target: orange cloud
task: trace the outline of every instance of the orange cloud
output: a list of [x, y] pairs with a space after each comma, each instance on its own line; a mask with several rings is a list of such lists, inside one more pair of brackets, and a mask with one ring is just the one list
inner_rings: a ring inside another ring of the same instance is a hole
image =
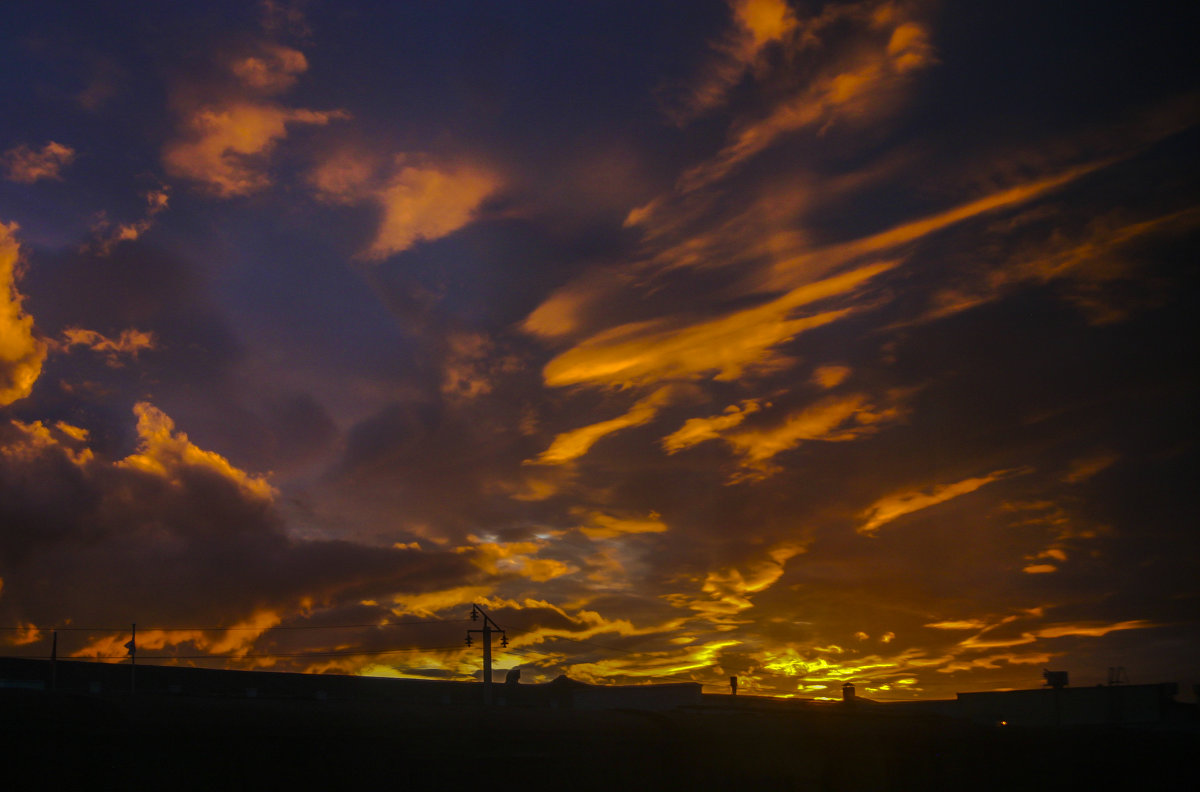
[[866, 521], [857, 529], [859, 533], [868, 535], [875, 532], [878, 528], [901, 517], [948, 501], [973, 492], [986, 485], [1014, 474], [1016, 470], [999, 470], [984, 476], [971, 478], [950, 484], [937, 486], [928, 491], [916, 491], [894, 494], [881, 499], [871, 506], [863, 515]]
[[667, 676], [677, 676], [697, 671], [710, 673], [719, 668], [720, 657], [722, 650], [741, 645], [741, 641], [726, 638], [681, 648], [672, 648], [665, 651], [639, 653], [637, 657], [603, 659], [590, 662], [569, 664], [570, 675], [574, 678], [601, 684], [619, 679], [636, 680]]
[[1024, 567], [1022, 571], [1028, 574], [1044, 574], [1056, 572], [1059, 568], [1053, 563], [1049, 563], [1045, 561], [1047, 559], [1054, 562], [1061, 563], [1066, 562], [1068, 557], [1065, 551], [1057, 547], [1049, 547], [1035, 554], [1026, 556], [1026, 560], [1033, 562]]
[[734, 17], [739, 27], [748, 34], [757, 48], [768, 43], [781, 40], [796, 27], [797, 21], [789, 5], [783, 0], [735, 0], [731, 3], [733, 7]]
[[775, 347], [806, 331], [835, 321], [851, 313], [851, 308], [792, 318], [793, 311], [816, 302], [850, 294], [871, 279], [895, 266], [894, 261], [869, 265], [794, 289], [762, 305], [737, 311], [717, 318], [680, 327], [671, 327], [667, 321], [659, 320], [622, 325], [597, 334], [551, 360], [542, 372], [547, 386], [586, 384], [628, 387], [669, 379], [692, 379], [711, 374], [717, 380], [735, 380], [747, 370], [773, 370], [789, 362], [772, 351]]
[[344, 111], [319, 111], [287, 108], [267, 103], [236, 102], [197, 109], [185, 119], [182, 138], [166, 145], [163, 154], [164, 165], [170, 175], [198, 182], [220, 197], [230, 197], [250, 194], [271, 185], [271, 180], [265, 169], [265, 160], [277, 142], [287, 136], [289, 124], [325, 125], [332, 120], [349, 117]]
[[490, 585], [470, 585], [435, 591], [398, 594], [394, 596], [392, 612], [397, 616], [412, 615], [433, 618], [438, 613], [454, 607], [468, 605], [490, 595], [494, 587]]
[[828, 398], [786, 417], [782, 423], [770, 428], [746, 430], [727, 434], [722, 438], [741, 457], [742, 471], [734, 477], [734, 481], [762, 478], [777, 472], [778, 468], [770, 462], [776, 455], [810, 441], [835, 442], [853, 441], [877, 432], [886, 424], [900, 419], [904, 413], [896, 395], [883, 407], [874, 406], [864, 394], [852, 394], [844, 396]]
[[729, 405], [722, 414], [701, 418], [688, 419], [681, 428], [662, 439], [663, 448], [669, 454], [673, 454], [681, 450], [706, 441], [720, 438], [723, 433], [741, 424], [747, 416], [759, 411], [763, 406], [757, 399], [744, 400], [740, 405]]
[[704, 67], [699, 79], [685, 91], [677, 106], [669, 110], [675, 121], [681, 125], [723, 103], [729, 92], [755, 63], [765, 48], [772, 44], [783, 41], [797, 26], [796, 16], [784, 0], [729, 0], [733, 26], [720, 41], [714, 44], [714, 56]]
[[823, 388], [827, 389], [831, 389], [842, 383], [852, 372], [850, 368], [843, 366], [830, 365], [820, 367], [815, 370], [812, 378], [814, 382]]
[[507, 574], [515, 574], [535, 582], [544, 582], [577, 571], [576, 568], [555, 559], [539, 558], [532, 557], [545, 546], [545, 542], [512, 542], [508, 543], [481, 541], [474, 537], [470, 537], [472, 544], [466, 547], [458, 548], [458, 552], [470, 554], [472, 562], [485, 572], [496, 575]]
[[137, 429], [139, 444], [137, 452], [118, 462], [119, 466], [135, 469], [171, 480], [176, 480], [181, 470], [187, 468], [204, 468], [236, 484], [245, 494], [267, 501], [273, 500], [275, 491], [265, 478], [251, 475], [235, 467], [226, 459], [215, 452], [203, 450], [190, 442], [186, 434], [175, 431], [174, 422], [164, 413], [147, 402], [138, 402], [133, 409], [138, 418]]
[[284, 92], [295, 83], [299, 75], [307, 70], [308, 62], [303, 53], [297, 50], [275, 44], [268, 43], [262, 45], [258, 53], [234, 59], [230, 64], [230, 70], [246, 88], [266, 94], [274, 94]]
[[952, 315], [996, 300], [1025, 284], [1064, 283], [1067, 299], [1078, 307], [1094, 325], [1126, 319], [1131, 309], [1105, 294], [1106, 285], [1135, 277], [1137, 264], [1136, 245], [1143, 240], [1188, 232], [1200, 224], [1200, 209], [1192, 207], [1132, 223], [1118, 214], [1095, 218], [1080, 230], [1056, 229], [1047, 240], [1027, 245], [974, 280], [946, 287], [932, 297], [930, 310], [917, 321], [929, 321]]
[[780, 288], [794, 282], [795, 278], [809, 275], [814, 269], [821, 272], [864, 256], [877, 255], [917, 240], [955, 224], [988, 213], [1028, 202], [1100, 168], [1107, 163], [1091, 163], [1048, 177], [998, 191], [939, 213], [896, 226], [876, 234], [778, 259], [773, 263], [771, 273], [763, 288]]
[[384, 207], [384, 218], [375, 241], [367, 252], [368, 257], [381, 258], [407, 249], [418, 241], [439, 239], [470, 223], [481, 203], [499, 187], [499, 181], [489, 173], [465, 167], [448, 171], [431, 168], [405, 166], [400, 169], [377, 196]]
[[578, 529], [592, 540], [612, 539], [632, 534], [655, 533], [667, 532], [668, 528], [657, 512], [650, 512], [646, 517], [620, 517], [597, 511], [580, 510], [572, 512], [586, 520]]
[[597, 611], [584, 609], [569, 613], [562, 608], [547, 601], [527, 598], [521, 601], [511, 599], [491, 598], [483, 600], [483, 604], [492, 609], [508, 608], [515, 609], [543, 609], [555, 612], [565, 620], [571, 623], [571, 627], [565, 628], [538, 626], [525, 631], [510, 639], [510, 646], [517, 648], [542, 644], [560, 638], [582, 640], [605, 634], [612, 634], [625, 637], [650, 635], [673, 632], [683, 623], [680, 618], [639, 627], [627, 619], [609, 619]]
[[0, 447], [0, 456], [30, 461], [37, 458], [47, 449], [53, 448], [60, 449], [69, 461], [79, 466], [83, 466], [91, 462], [94, 457], [93, 452], [83, 444], [88, 440], [86, 431], [58, 421], [54, 428], [58, 430], [58, 435], [40, 421], [25, 423], [14, 419], [9, 423], [23, 435], [19, 441]]
[[1120, 622], [1107, 624], [1075, 624], [1059, 625], [1038, 630], [1035, 634], [1040, 638], [1053, 638], [1073, 636], [1096, 637], [1101, 637], [1115, 631], [1152, 628], [1158, 625], [1145, 620], [1129, 620]]
[[527, 333], [544, 338], [559, 338], [578, 332], [583, 326], [583, 318], [590, 308], [606, 298], [616, 295], [624, 284], [605, 270], [592, 272], [556, 290], [524, 319], [520, 327]]
[[1000, 653], [972, 659], [968, 661], [958, 661], [950, 662], [936, 670], [940, 673], [954, 673], [960, 671], [967, 671], [979, 668], [986, 669], [994, 669], [999, 668], [999, 662], [1016, 665], [1047, 665], [1055, 655], [1048, 653]]
[[55, 427], [64, 434], [76, 441], [80, 442], [84, 442], [88, 439], [89, 435], [88, 431], [80, 427], [74, 426], [62, 421], [55, 422]]
[[272, 184], [267, 169], [269, 157], [277, 143], [287, 137], [289, 126], [298, 124], [321, 125], [350, 116], [343, 110], [322, 111], [284, 107], [267, 98], [287, 90], [307, 68], [307, 60], [300, 51], [270, 43], [259, 43], [250, 54], [233, 58], [226, 64], [232, 79], [205, 100], [184, 92], [175, 99], [182, 120], [178, 138], [167, 143], [162, 154], [164, 165], [170, 175], [194, 181], [217, 196], [226, 197], [248, 195]]
[[[935, 62], [924, 27], [913, 21], [896, 21], [893, 16], [871, 19], [861, 34], [873, 43], [858, 49], [850, 59], [837, 65], [834, 70], [818, 76], [797, 94], [781, 102], [762, 118], [743, 125], [732, 135], [732, 139], [715, 157], [688, 170], [677, 183], [681, 192], [692, 192], [723, 178], [740, 165], [773, 145], [782, 137], [806, 128], [824, 126], [839, 118], [862, 114], [888, 106], [908, 73]], [[775, 18], [763, 14], [764, 31], [775, 28], [765, 20]], [[873, 28], [883, 28], [885, 39]], [[776, 4], [757, 4], [765, 7]]]
[[[34, 625], [29, 623], [19, 622], [16, 630], [6, 631], [0, 638], [0, 643], [11, 646], [22, 646], [40, 642], [44, 637], [42, 631]], [[0, 590], [2, 590], [2, 579], [0, 579]]]
[[750, 595], [759, 593], [771, 587], [782, 577], [787, 561], [805, 551], [803, 545], [786, 542], [773, 547], [766, 552], [767, 558], [739, 567], [726, 567], [708, 572], [700, 589], [707, 597], [690, 597], [686, 595], [669, 595], [668, 600], [697, 612], [717, 625], [728, 628], [737, 623], [730, 618], [754, 606]]
[[22, 297], [17, 290], [16, 284], [20, 274], [20, 251], [15, 235], [17, 225], [0, 222], [0, 406], [5, 406], [29, 395], [40, 374], [48, 346], [35, 336], [33, 317], [25, 313], [22, 306]]
[[645, 424], [651, 421], [657, 415], [659, 410], [669, 402], [675, 390], [670, 387], [664, 387], [639, 400], [624, 414], [618, 417], [586, 426], [557, 435], [551, 445], [535, 460], [540, 464], [559, 465], [572, 461], [586, 454], [597, 441], [606, 436], [620, 430]]
[[1087, 480], [1114, 464], [1120, 457], [1117, 453], [1106, 452], [1083, 458], [1077, 459], [1072, 462], [1067, 474], [1063, 476], [1063, 481], [1067, 483], [1076, 484]]
[[343, 151], [323, 163], [310, 174], [310, 182], [323, 200], [340, 203], [372, 202], [382, 209], [382, 219], [373, 242], [363, 255], [371, 259], [381, 259], [403, 251], [422, 241], [433, 241], [447, 236], [472, 222], [483, 202], [501, 187], [501, 179], [489, 171], [469, 164], [441, 165], [426, 161], [422, 158], [401, 154], [395, 157], [390, 168], [382, 168], [370, 157]]
[[[281, 618], [275, 611], [262, 610], [254, 613], [251, 617], [223, 630], [179, 630], [147, 629], [138, 631], [136, 639], [138, 652], [171, 650], [181, 646], [217, 655], [226, 655], [234, 659], [243, 659], [253, 648], [258, 638], [280, 623]], [[85, 646], [71, 653], [71, 657], [114, 658], [124, 658], [128, 654], [125, 644], [132, 639], [131, 633], [126, 632], [101, 636], [90, 640]]]
[[832, 660], [824, 656], [813, 657], [802, 654], [793, 647], [786, 647], [780, 651], [764, 653], [763, 668], [778, 674], [798, 677], [815, 682], [842, 682], [852, 678], [856, 679], [869, 678], [891, 673], [908, 665], [903, 656], [889, 660], [874, 655], [841, 661]]
[[50, 140], [41, 150], [36, 150], [24, 144], [16, 146], [0, 155], [0, 167], [6, 179], [20, 183], [33, 183], [40, 180], [62, 180], [61, 171], [75, 160], [76, 152], [70, 147]]
[[901, 74], [911, 70], [924, 67], [935, 61], [932, 45], [928, 42], [928, 31], [920, 25], [908, 21], [895, 28], [889, 41], [886, 50], [895, 70]]
[[521, 369], [521, 361], [514, 356], [498, 354], [494, 344], [486, 335], [470, 332], [452, 334], [447, 341], [448, 351], [443, 365], [442, 394], [455, 399], [470, 400], [487, 394], [493, 389], [496, 378]]
[[101, 254], [107, 254], [113, 246], [120, 242], [137, 240], [153, 226], [157, 216], [167, 209], [169, 201], [169, 189], [164, 186], [146, 192], [144, 196], [146, 203], [146, 212], [142, 218], [130, 223], [119, 224], [114, 227], [108, 219], [106, 214], [102, 212], [97, 222], [93, 224], [92, 230], [96, 237], [95, 247]]
[[[1009, 637], [989, 638], [985, 636], [1002, 626], [1016, 621], [1019, 617], [1014, 614], [991, 622], [980, 619], [931, 623], [924, 626], [944, 630], [972, 630], [976, 633], [957, 643], [958, 650], [975, 652], [981, 650], [1001, 649], [1032, 644], [1042, 640], [1066, 637], [1102, 637], [1112, 632], [1136, 629], [1148, 629], [1159, 625], [1145, 620], [1131, 620], [1113, 623], [1093, 623], [1058, 624], [1036, 629], [1027, 629]], [[1042, 616], [1041, 608], [1025, 612], [1027, 616], [1038, 619]]]
[[946, 630], [977, 630], [982, 629], [988, 626], [988, 622], [977, 619], [967, 619], [965, 620], [950, 620], [924, 624], [924, 626], [935, 629]]
[[63, 340], [56, 345], [64, 351], [76, 346], [82, 346], [104, 355], [109, 365], [116, 366], [121, 365], [120, 357], [126, 355], [136, 358], [141, 351], [156, 349], [154, 333], [130, 329], [123, 330], [117, 338], [109, 338], [96, 331], [79, 328], [67, 328], [63, 333]]

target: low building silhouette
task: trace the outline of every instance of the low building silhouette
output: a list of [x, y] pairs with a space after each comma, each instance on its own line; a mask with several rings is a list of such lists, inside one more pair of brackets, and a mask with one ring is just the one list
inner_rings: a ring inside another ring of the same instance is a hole
[[[14, 688], [100, 695], [125, 694], [135, 686], [139, 695], [282, 699], [389, 701], [406, 704], [475, 704], [483, 701], [482, 683], [385, 677], [230, 670], [158, 665], [140, 665], [133, 669], [127, 664], [50, 660], [19, 658], [0, 658], [0, 688]], [[510, 672], [499, 704], [509, 706], [587, 710], [628, 709], [660, 711], [702, 703], [702, 686], [698, 683], [627, 685], [592, 685], [562, 676], [547, 684], [519, 684], [519, 672]]]
[[965, 693], [957, 694], [957, 716], [976, 722], [1020, 726], [1147, 725], [1161, 723], [1171, 719], [1177, 707], [1175, 699], [1179, 687], [1174, 683], [1134, 685], [1099, 685], [1092, 687], [1057, 687], [1023, 690]]

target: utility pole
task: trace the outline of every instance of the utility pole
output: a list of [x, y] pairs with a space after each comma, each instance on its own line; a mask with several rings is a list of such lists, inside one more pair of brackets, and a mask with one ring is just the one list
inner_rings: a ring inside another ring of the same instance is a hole
[[124, 645], [131, 659], [130, 693], [136, 693], [136, 623], [132, 623], [131, 640]]
[[507, 648], [507, 639], [504, 629], [499, 627], [483, 609], [477, 605], [472, 605], [471, 619], [477, 622], [482, 615], [483, 621], [482, 629], [468, 629], [466, 640], [467, 647], [472, 645], [471, 633], [481, 633], [483, 641], [483, 690], [485, 706], [491, 706], [493, 702], [492, 659], [491, 647], [492, 633], [498, 631], [501, 635], [501, 648]]

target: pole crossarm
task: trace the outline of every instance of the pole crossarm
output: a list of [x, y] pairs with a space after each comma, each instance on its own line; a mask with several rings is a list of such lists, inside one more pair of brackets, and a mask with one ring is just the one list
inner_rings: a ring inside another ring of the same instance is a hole
[[478, 605], [473, 605], [471, 615], [472, 621], [477, 621], [482, 617], [482, 627], [477, 629], [468, 629], [466, 639], [467, 646], [472, 646], [471, 635], [478, 632], [482, 638], [483, 668], [483, 689], [485, 705], [491, 706], [493, 699], [492, 662], [492, 633], [501, 633], [501, 648], [507, 648], [507, 638], [504, 630]]

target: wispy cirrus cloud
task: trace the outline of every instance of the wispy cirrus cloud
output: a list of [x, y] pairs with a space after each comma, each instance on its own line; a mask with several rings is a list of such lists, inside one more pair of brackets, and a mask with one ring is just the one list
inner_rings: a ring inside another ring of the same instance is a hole
[[557, 435], [551, 445], [536, 458], [537, 464], [559, 465], [568, 463], [584, 455], [601, 439], [616, 432], [648, 423], [656, 417], [660, 409], [671, 401], [676, 391], [670, 386], [656, 390], [639, 400], [623, 415], [566, 432]]
[[595, 541], [617, 538], [636, 534], [663, 533], [669, 529], [659, 513], [653, 511], [644, 516], [619, 516], [602, 511], [579, 508], [573, 513], [584, 521], [577, 529], [590, 539]]
[[[936, 62], [925, 24], [905, 16], [899, 7], [891, 3], [833, 5], [828, 13], [855, 21], [860, 30], [857, 46], [848, 46], [840, 56], [825, 60], [833, 65], [817, 69], [795, 93], [788, 95], [759, 117], [734, 125], [728, 143], [713, 157], [687, 170], [677, 182], [677, 189], [687, 194], [721, 179], [786, 136], [804, 129], [822, 127], [849, 118], [863, 118], [882, 113], [895, 104], [895, 96], [910, 73]], [[771, 7], [773, 13], [761, 15], [772, 41], [792, 33], [793, 49], [800, 50], [813, 41], [823, 20], [810, 28], [803, 19], [797, 24], [785, 24], [772, 7], [780, 4], [746, 3], [746, 8]], [[756, 42], [759, 37], [752, 26], [747, 28]]]
[[707, 572], [697, 594], [683, 593], [669, 595], [668, 599], [679, 607], [685, 607], [697, 613], [721, 630], [734, 629], [740, 620], [739, 615], [754, 607], [753, 596], [765, 591], [779, 581], [789, 560], [805, 552], [804, 545], [792, 542], [783, 542], [767, 550], [765, 556], [737, 566], [725, 566]]
[[623, 387], [648, 384], [667, 379], [697, 379], [711, 376], [715, 380], [735, 380], [748, 371], [770, 371], [788, 363], [775, 349], [803, 332], [835, 322], [853, 313], [853, 308], [834, 309], [805, 315], [796, 315], [805, 306], [852, 295], [874, 278], [897, 266], [893, 261], [864, 266], [827, 279], [797, 287], [783, 295], [755, 307], [734, 311], [713, 319], [687, 324], [673, 324], [664, 319], [630, 324], [609, 329], [583, 341], [550, 361], [542, 371], [547, 386], [585, 384]]
[[765, 49], [784, 40], [797, 27], [797, 20], [792, 8], [783, 0], [729, 0], [732, 26], [722, 38], [711, 44], [713, 52], [698, 76], [675, 96], [668, 99], [667, 114], [678, 124], [683, 125], [723, 104], [728, 94], [747, 73], [752, 70]]
[[718, 439], [724, 434], [741, 424], [748, 416], [757, 412], [765, 407], [758, 400], [750, 399], [736, 405], [730, 405], [720, 414], [706, 417], [690, 418], [679, 429], [663, 438], [661, 442], [664, 449], [669, 455], [706, 441]]
[[849, 442], [869, 436], [902, 419], [905, 413], [904, 393], [892, 393], [877, 404], [865, 394], [855, 393], [830, 397], [790, 414], [774, 426], [728, 432], [721, 437], [739, 457], [742, 470], [734, 476], [734, 481], [765, 478], [781, 469], [772, 461], [780, 454], [808, 442]]
[[918, 322], [939, 319], [998, 300], [1026, 286], [1061, 283], [1067, 298], [1094, 324], [1105, 324], [1123, 320], [1146, 304], [1121, 296], [1116, 286], [1137, 279], [1138, 247], [1157, 241], [1180, 237], [1200, 226], [1200, 208], [1189, 207], [1145, 219], [1131, 219], [1124, 213], [1114, 213], [1089, 220], [1081, 229], [1058, 225], [1040, 240], [1030, 241], [981, 272], [972, 280], [963, 277], [961, 284], [944, 288], [932, 296], [930, 309]]
[[983, 476], [974, 477], [947, 484], [937, 485], [925, 489], [902, 492], [890, 495], [880, 499], [870, 506], [863, 515], [865, 520], [856, 530], [861, 534], [871, 535], [881, 527], [903, 516], [929, 508], [956, 498], [970, 494], [987, 485], [1024, 471], [1016, 469], [996, 470]]
[[476, 565], [489, 574], [505, 576], [518, 576], [540, 584], [578, 570], [564, 562], [553, 558], [537, 557], [540, 550], [545, 546], [544, 542], [535, 541], [505, 542], [485, 541], [472, 536], [470, 545], [458, 548], [458, 552], [466, 554]]
[[[840, 242], [818, 245], [798, 225], [796, 214], [808, 201], [794, 189], [780, 194], [772, 190], [734, 217], [700, 224], [700, 230], [692, 230], [695, 218], [676, 228], [675, 207], [670, 203], [636, 221], [648, 238], [646, 256], [639, 259], [628, 274], [589, 273], [555, 291], [522, 322], [522, 330], [549, 339], [565, 338], [587, 328], [603, 315], [603, 307], [624, 295], [637, 284], [680, 271], [735, 267], [748, 273], [731, 288], [734, 294], [790, 293], [761, 308], [765, 314], [785, 307], [794, 296], [821, 279], [838, 282], [831, 274], [866, 270], [869, 266], [898, 265], [907, 249], [958, 224], [1034, 202], [1110, 164], [1108, 160], [1081, 165], [996, 190], [947, 208], [879, 231]], [[733, 325], [751, 313], [730, 316], [725, 325]], [[647, 336], [656, 326], [648, 322], [640, 328]], [[605, 332], [614, 336], [631, 329], [618, 327]], [[858, 179], [850, 179], [839, 190], [850, 190]], [[600, 334], [585, 345], [596, 345], [607, 336]], [[980, 304], [980, 298], [971, 295], [969, 305]], [[945, 304], [960, 305], [948, 295]], [[957, 310], [950, 306], [942, 314]]]

